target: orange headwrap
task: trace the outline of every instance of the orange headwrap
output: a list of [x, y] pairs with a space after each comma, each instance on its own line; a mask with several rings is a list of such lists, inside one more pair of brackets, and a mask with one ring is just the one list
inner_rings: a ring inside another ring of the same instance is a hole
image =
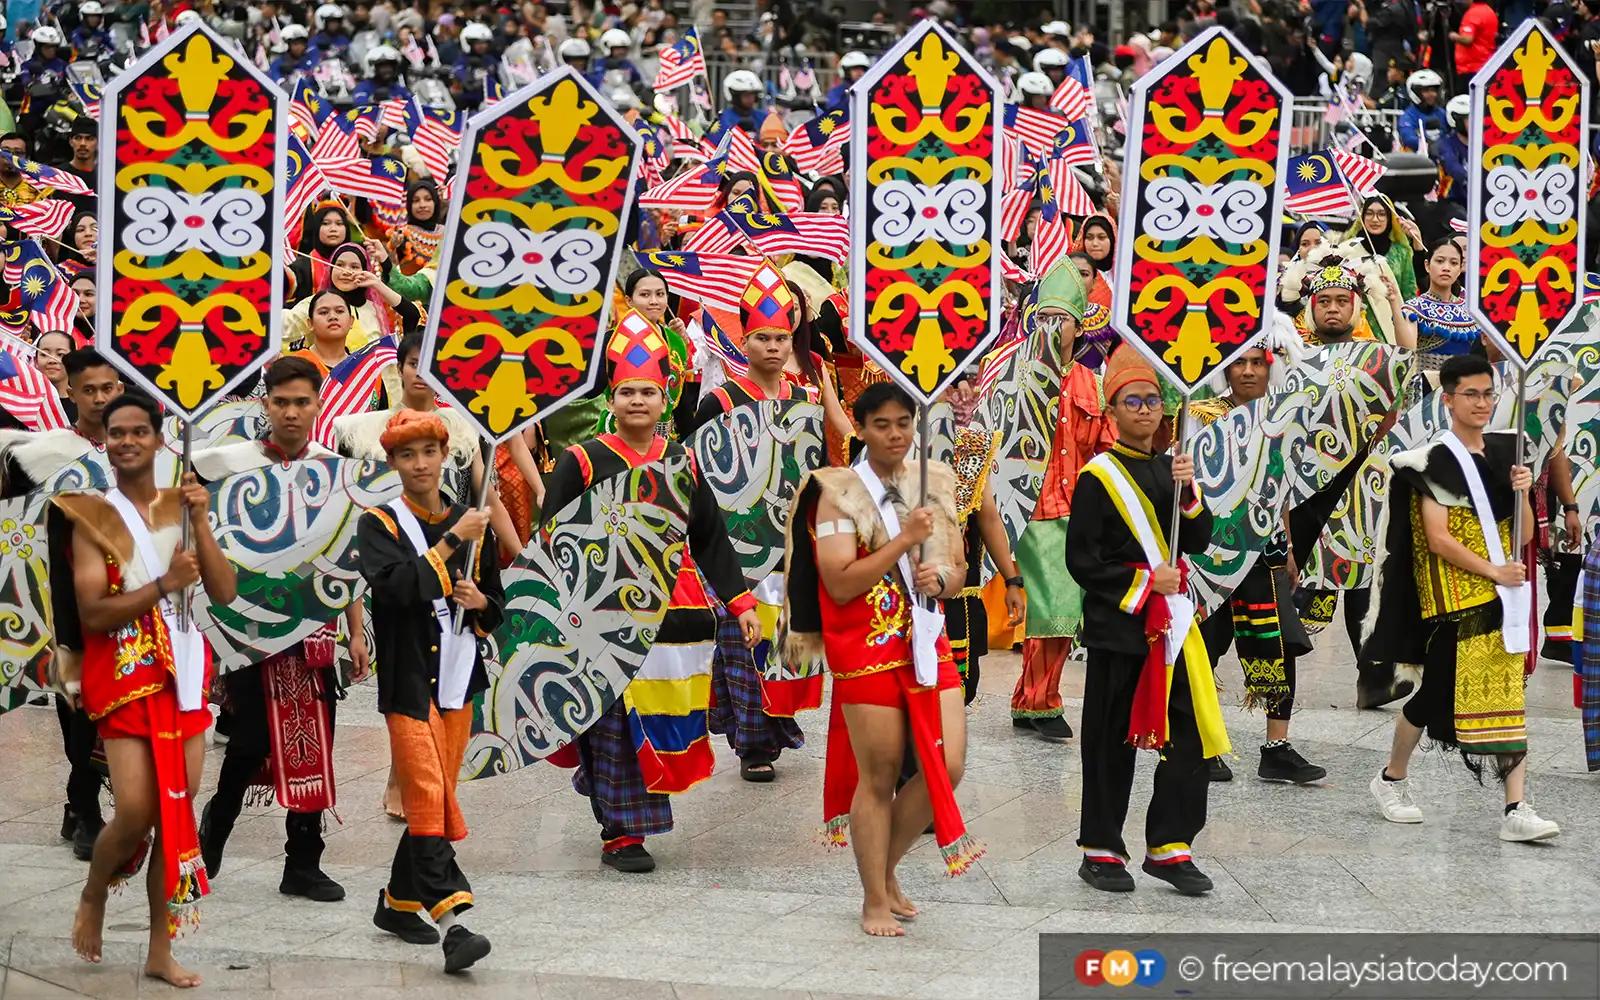
[[1103, 379], [1104, 398], [1109, 403], [1114, 401], [1119, 391], [1129, 385], [1138, 382], [1146, 382], [1158, 388], [1160, 383], [1153, 369], [1135, 349], [1124, 344], [1112, 353], [1107, 363]]
[[435, 413], [401, 409], [390, 418], [380, 439], [380, 445], [389, 456], [398, 448], [419, 440], [433, 439], [443, 446], [448, 446], [449, 433], [444, 421]]

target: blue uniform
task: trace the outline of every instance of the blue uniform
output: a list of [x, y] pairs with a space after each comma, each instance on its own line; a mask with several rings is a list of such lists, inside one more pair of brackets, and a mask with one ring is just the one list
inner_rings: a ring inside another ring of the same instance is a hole
[[597, 90], [601, 89], [607, 73], [622, 71], [630, 88], [638, 89], [644, 85], [643, 76], [632, 62], [626, 59], [613, 59], [606, 57], [595, 63], [586, 75], [587, 79]]
[[81, 26], [72, 33], [69, 40], [73, 50], [81, 57], [89, 57], [113, 50], [114, 44], [109, 32], [103, 28], [91, 29]]
[[333, 33], [322, 31], [311, 37], [310, 42], [310, 48], [324, 55], [342, 54], [347, 51], [351, 43], [350, 37], [342, 33]]
[[36, 55], [22, 64], [19, 72], [21, 78], [26, 85], [52, 74], [64, 82], [68, 67], [67, 61], [58, 56], [51, 59], [44, 59]]
[[269, 62], [268, 73], [277, 83], [284, 84], [297, 74], [310, 76], [318, 61], [309, 49], [297, 60], [287, 53], [277, 56]]
[[849, 83], [841, 81], [833, 85], [827, 93], [824, 103], [824, 113], [847, 108]]
[[1431, 156], [1437, 157], [1437, 153], [1432, 151], [1448, 128], [1448, 124], [1445, 109], [1438, 105], [1428, 108], [1414, 104], [1403, 112], [1397, 127], [1398, 136], [1403, 148], [1408, 151], [1418, 151], [1420, 137], [1426, 135]]
[[1435, 148], [1434, 156], [1450, 181], [1447, 193], [1447, 201], [1463, 205], [1467, 203], [1468, 178], [1467, 174], [1468, 152], [1466, 140], [1457, 132], [1453, 130], [1442, 136]]
[[380, 84], [373, 80], [367, 79], [358, 82], [352, 93], [352, 99], [355, 104], [379, 104], [391, 99], [410, 100], [413, 95], [400, 79], [387, 84]]

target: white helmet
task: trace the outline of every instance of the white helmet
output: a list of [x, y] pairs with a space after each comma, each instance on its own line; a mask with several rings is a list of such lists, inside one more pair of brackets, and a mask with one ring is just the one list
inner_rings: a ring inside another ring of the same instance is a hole
[[1034, 70], [1044, 72], [1047, 67], [1064, 68], [1068, 62], [1067, 55], [1058, 49], [1051, 47], [1045, 47], [1034, 58]]
[[331, 19], [343, 19], [345, 16], [345, 11], [343, 7], [335, 3], [325, 3], [316, 8], [315, 15], [319, 22], [324, 22]]
[[63, 44], [63, 37], [60, 31], [54, 27], [46, 25], [36, 28], [30, 35], [31, 41], [37, 46], [59, 46]]
[[1467, 121], [1471, 113], [1471, 100], [1468, 94], [1461, 94], [1452, 98], [1446, 105], [1446, 112], [1449, 123], [1452, 128], [1459, 127]]
[[591, 55], [591, 48], [586, 40], [579, 38], [568, 38], [560, 44], [558, 51], [560, 58], [564, 61], [572, 59], [588, 59]]
[[477, 22], [473, 22], [466, 25], [461, 32], [461, 39], [469, 45], [478, 42], [491, 42], [493, 38], [493, 32], [488, 26]]
[[400, 52], [390, 45], [386, 44], [381, 44], [369, 50], [366, 54], [366, 60], [369, 70], [381, 62], [388, 62], [399, 63], [402, 59]]
[[728, 74], [724, 80], [722, 89], [725, 101], [733, 102], [735, 93], [761, 93], [765, 90], [762, 82], [753, 72], [746, 70], [738, 70]]
[[295, 41], [306, 41], [308, 38], [308, 31], [304, 26], [296, 24], [292, 24], [283, 28], [280, 33], [280, 37], [283, 42], [287, 43]]
[[1069, 25], [1065, 21], [1055, 20], [1042, 25], [1041, 32], [1046, 35], [1066, 38], [1071, 36], [1071, 30]]
[[620, 87], [611, 92], [608, 99], [613, 106], [619, 109], [641, 109], [642, 107], [637, 96], [632, 90], [625, 87]]
[[174, 26], [180, 26], [200, 19], [201, 15], [196, 10], [185, 10], [177, 15], [174, 20]]
[[601, 48], [608, 51], [617, 48], [632, 48], [632, 38], [626, 31], [614, 28], [603, 33], [600, 39]]
[[1432, 88], [1437, 89], [1443, 87], [1443, 79], [1436, 71], [1429, 69], [1423, 69], [1412, 73], [1406, 80], [1407, 91], [1413, 102], [1421, 102], [1419, 91], [1425, 88]]
[[1050, 95], [1055, 91], [1055, 86], [1044, 73], [1035, 71], [1026, 73], [1017, 78], [1017, 86], [1019, 91], [1026, 95]]
[[868, 69], [872, 64], [872, 60], [865, 54], [857, 50], [853, 50], [844, 54], [839, 61], [838, 66], [840, 70], [845, 70], [855, 68]]
[[96, 0], [87, 0], [79, 6], [78, 11], [80, 16], [104, 15], [104, 7]]

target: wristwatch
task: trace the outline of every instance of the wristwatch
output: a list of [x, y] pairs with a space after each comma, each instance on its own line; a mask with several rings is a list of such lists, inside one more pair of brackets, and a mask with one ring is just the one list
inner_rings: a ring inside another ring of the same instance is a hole
[[1005, 587], [1015, 587], [1019, 589], [1025, 589], [1024, 577], [1018, 576], [1006, 578], [1005, 583]]
[[453, 548], [461, 548], [464, 542], [452, 531], [447, 530], [442, 536], [442, 540]]
[[1563, 512], [1579, 512], [1579, 506], [1575, 503], [1563, 503], [1562, 508]]

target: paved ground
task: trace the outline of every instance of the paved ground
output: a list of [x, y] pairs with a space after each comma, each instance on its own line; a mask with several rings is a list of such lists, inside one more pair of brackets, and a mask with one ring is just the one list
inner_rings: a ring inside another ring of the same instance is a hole
[[[379, 810], [388, 756], [370, 688], [354, 692], [341, 711], [337, 765], [342, 822], [331, 831], [325, 867], [351, 891], [341, 905], [291, 901], [277, 894], [282, 845], [281, 812], [247, 813], [237, 829], [198, 932], [180, 941], [180, 956], [206, 975], [205, 993], [349, 1000], [465, 995], [700, 1000], [755, 997], [1023, 998], [1036, 995], [1037, 936], [1047, 931], [1253, 930], [1600, 930], [1594, 844], [1600, 841], [1600, 775], [1586, 775], [1568, 668], [1546, 663], [1530, 687], [1532, 799], [1566, 831], [1550, 846], [1504, 845], [1497, 838], [1499, 791], [1474, 785], [1457, 760], [1429, 754], [1413, 770], [1427, 822], [1418, 828], [1389, 825], [1376, 815], [1365, 785], [1386, 753], [1393, 715], [1353, 710], [1353, 658], [1337, 627], [1305, 667], [1295, 744], [1331, 773], [1319, 788], [1272, 787], [1253, 779], [1262, 720], [1229, 709], [1239, 780], [1213, 789], [1210, 824], [1195, 848], [1218, 889], [1209, 899], [1185, 899], [1142, 876], [1136, 893], [1118, 898], [1095, 893], [1075, 878], [1079, 751], [1013, 734], [1006, 707], [1018, 664], [1011, 654], [988, 658], [981, 697], [972, 709], [970, 766], [958, 796], [970, 827], [990, 851], [968, 877], [944, 879], [929, 837], [906, 862], [900, 877], [924, 912], [901, 940], [868, 940], [856, 929], [857, 888], [849, 855], [819, 846], [822, 714], [802, 720], [813, 739], [804, 751], [785, 757], [774, 785], [744, 785], [721, 747], [718, 776], [678, 802], [678, 832], [649, 841], [662, 867], [650, 876], [626, 876], [599, 867], [597, 831], [586, 805], [553, 767], [473, 784], [461, 796], [472, 833], [459, 852], [480, 901], [469, 923], [492, 938], [495, 952], [466, 979], [445, 979], [437, 950], [398, 944], [368, 922], [399, 830]], [[139, 995], [171, 991], [137, 977], [145, 931], [141, 894], [126, 893], [111, 902], [106, 965], [88, 968], [71, 956], [67, 935], [84, 868], [56, 838], [64, 773], [53, 711], [28, 707], [0, 719], [0, 872], [0, 994], [5, 998]], [[1130, 841], [1137, 844], [1152, 765], [1146, 758], [1136, 787]], [[1225, 705], [1238, 699], [1239, 671], [1231, 657], [1221, 667]], [[1076, 721], [1082, 666], [1068, 665], [1069, 720]], [[207, 760], [208, 786], [220, 760]]]

